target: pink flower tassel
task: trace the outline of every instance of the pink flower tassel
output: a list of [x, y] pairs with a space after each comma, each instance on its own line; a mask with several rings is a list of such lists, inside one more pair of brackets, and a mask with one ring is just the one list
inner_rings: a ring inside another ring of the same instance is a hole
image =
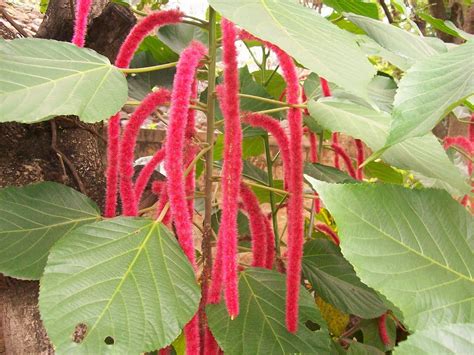
[[91, 8], [92, 0], [77, 0], [76, 5], [75, 17], [74, 32], [72, 40], [72, 43], [79, 47], [84, 47], [86, 34], [87, 32], [88, 16]]
[[387, 314], [386, 313], [379, 317], [378, 322], [378, 329], [380, 338], [382, 342], [386, 347], [390, 345], [390, 338], [387, 331], [386, 322], [386, 318]]
[[173, 24], [181, 22], [183, 14], [177, 10], [168, 10], [162, 11], [155, 12], [145, 17], [137, 24], [133, 28], [126, 38], [122, 45], [116, 58], [115, 65], [120, 68], [126, 68], [128, 67], [133, 56], [139, 45], [146, 36], [155, 29], [164, 25]]
[[186, 343], [186, 355], [200, 355], [200, 340], [199, 317], [197, 312], [188, 324], [186, 324], [184, 328], [184, 332]]
[[[340, 169], [340, 161], [339, 159], [340, 155], [337, 148], [336, 150], [335, 148], [334, 155], [334, 166], [335, 168]], [[339, 146], [338, 134], [337, 132], [333, 132], [331, 137], [333, 146], [335, 145]]]
[[205, 334], [204, 339], [205, 339], [204, 344], [205, 355], [217, 355], [221, 352], [220, 351], [219, 347], [216, 341], [209, 328], [206, 326]]
[[169, 92], [165, 89], [159, 89], [158, 91], [148, 94], [138, 107], [134, 112], [126, 126], [121, 141], [119, 162], [120, 170], [120, 189], [123, 208], [123, 214], [127, 216], [136, 216], [138, 213], [138, 202], [136, 198], [132, 180], [134, 173], [133, 163], [134, 161], [134, 152], [136, 144], [136, 139], [141, 126], [145, 120], [157, 107], [169, 101]]
[[318, 145], [317, 141], [316, 137], [317, 138], [316, 134], [310, 131], [309, 131], [310, 151], [310, 159], [311, 163], [317, 163], [318, 159], [317, 154]]
[[252, 266], [259, 267], [265, 267], [266, 261], [267, 246], [266, 245], [266, 229], [264, 219], [266, 219], [260, 208], [258, 199], [251, 189], [241, 182], [240, 189], [240, 197], [241, 197], [244, 209], [249, 219], [250, 229], [252, 237], [252, 243], [253, 261]]
[[118, 172], [119, 140], [120, 134], [120, 115], [116, 114], [110, 118], [108, 126], [107, 161], [108, 159], [106, 177], [106, 192], [105, 213], [105, 217], [111, 218], [116, 216], [117, 198]]
[[222, 218], [218, 236], [217, 255], [212, 275], [213, 281], [211, 285], [210, 293], [212, 299], [218, 298], [219, 291], [217, 288], [222, 286], [224, 280], [225, 301], [229, 315], [233, 318], [237, 316], [239, 312], [237, 256], [237, 240], [238, 236], [237, 229], [238, 200], [240, 181], [240, 177], [242, 170], [242, 134], [239, 114], [240, 114], [238, 91], [239, 87], [237, 52], [235, 45], [236, 37], [236, 30], [234, 24], [223, 18], [221, 24], [223, 39], [224, 85], [219, 88], [220, 104], [223, 113], [225, 134], [224, 139], [224, 160], [222, 172]]
[[363, 168], [360, 167], [361, 163], [362, 165], [365, 159], [364, 151], [363, 142], [359, 139], [355, 139], [355, 142], [357, 154], [357, 168], [356, 173], [358, 181], [363, 179]]
[[200, 61], [207, 51], [205, 47], [199, 42], [192, 42], [181, 54], [174, 80], [170, 111], [169, 112], [169, 122], [165, 150], [165, 169], [167, 174], [168, 188], [168, 194], [170, 201], [170, 210], [176, 229], [179, 241], [184, 252], [192, 264], [196, 269], [191, 216], [187, 207], [185, 188], [185, 182], [183, 168], [183, 156], [185, 137], [186, 119], [189, 108], [189, 103], [191, 96], [194, 77]]
[[349, 173], [349, 175], [355, 179], [357, 179], [357, 175], [353, 165], [351, 159], [346, 152], [339, 144], [333, 143], [332, 142], [332, 147], [337, 155], [338, 155], [342, 158]]
[[262, 216], [263, 221], [265, 226], [266, 242], [266, 247], [265, 266], [266, 268], [271, 270], [273, 267], [274, 260], [275, 256], [275, 238], [273, 230], [269, 219], [264, 216]]
[[284, 130], [278, 121], [272, 117], [267, 115], [255, 113], [248, 113], [243, 116], [242, 121], [250, 125], [255, 127], [259, 127], [269, 132], [275, 139], [280, 150], [281, 156], [283, 163], [284, 173], [285, 189], [288, 185], [290, 180], [291, 159], [290, 148], [289, 140]]

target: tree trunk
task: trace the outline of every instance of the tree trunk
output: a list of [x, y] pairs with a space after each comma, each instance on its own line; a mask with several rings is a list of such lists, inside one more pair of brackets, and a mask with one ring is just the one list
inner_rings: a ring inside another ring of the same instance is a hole
[[[104, 172], [104, 159], [105, 145], [101, 138], [102, 124], [84, 124], [73, 116], [62, 116], [54, 119], [54, 124], [50, 121], [30, 125], [14, 123], [0, 124], [0, 187], [11, 186], [20, 186], [42, 181], [56, 181], [85, 192], [102, 207], [104, 202], [105, 183]], [[48, 354], [54, 352], [42, 325], [37, 307], [38, 281], [22, 281], [4, 277], [0, 273], [0, 354]], [[113, 62], [121, 44], [137, 20], [128, 8], [111, 3], [107, 4], [107, 0], [94, 0], [86, 46], [106, 56]], [[70, 7], [70, 0], [51, 0], [43, 22], [38, 31], [37, 37], [68, 41], [72, 38], [73, 12]], [[52, 145], [52, 139], [55, 134], [56, 142]], [[71, 161], [73, 165], [68, 165], [66, 159]]]

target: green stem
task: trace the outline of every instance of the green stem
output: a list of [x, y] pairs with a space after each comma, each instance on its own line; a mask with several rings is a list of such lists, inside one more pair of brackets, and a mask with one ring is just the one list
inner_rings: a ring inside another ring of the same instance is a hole
[[[205, 186], [204, 190], [205, 198], [205, 208], [203, 224], [203, 235], [201, 247], [202, 251], [203, 265], [202, 279], [201, 284], [203, 292], [203, 296], [201, 302], [205, 303], [207, 299], [207, 295], [208, 283], [211, 275], [212, 265], [212, 249], [211, 244], [212, 236], [211, 217], [212, 219], [213, 173], [213, 156], [215, 121], [215, 105], [216, 97], [215, 93], [216, 71], [216, 11], [211, 7], [209, 7], [209, 20], [208, 33], [209, 53], [207, 99], [207, 116], [206, 141], [209, 147], [206, 153], [205, 160]], [[200, 314], [201, 328], [201, 334], [203, 337], [203, 330], [204, 314]]]
[[[278, 222], [276, 213], [275, 198], [273, 191], [269, 192], [270, 199], [270, 203], [272, 214], [272, 220], [274, 233], [275, 243], [275, 250], [278, 256], [280, 253], [279, 237], [278, 228]], [[268, 186], [274, 187], [273, 177], [273, 173], [272, 169], [273, 167], [273, 163], [271, 155], [269, 141], [268, 136], [266, 133], [263, 137], [265, 146], [266, 162], [267, 166]]]
[[255, 113], [262, 114], [266, 114], [278, 112], [287, 110], [290, 108], [286, 106], [285, 107], [281, 107], [272, 109], [264, 110], [255, 112]]
[[251, 49], [244, 40], [243, 42], [250, 54], [253, 60], [258, 67], [262, 66], [261, 65], [258, 61], [255, 56], [251, 50]]
[[263, 86], [263, 84], [265, 80], [266, 69], [267, 57], [268, 59], [267, 54], [265, 50], [265, 46], [262, 45], [261, 47], [262, 51], [262, 62], [260, 68], [262, 73], [261, 78], [261, 83]]
[[279, 65], [277, 65], [263, 85], [264, 86], [266, 87], [270, 82], [273, 77], [278, 70], [279, 69]]
[[153, 66], [137, 68], [118, 68], [121, 72], [126, 74], [139, 73], [144, 73], [148, 72], [161, 70], [171, 68], [176, 66], [178, 62], [173, 62], [169, 63], [163, 64]]
[[240, 93], [239, 94], [240, 97], [252, 99], [277, 105], [281, 106], [297, 108], [302, 108], [302, 109], [306, 108], [306, 105], [300, 104], [288, 104], [287, 102], [283, 102], [276, 100], [248, 94], [244, 94]]

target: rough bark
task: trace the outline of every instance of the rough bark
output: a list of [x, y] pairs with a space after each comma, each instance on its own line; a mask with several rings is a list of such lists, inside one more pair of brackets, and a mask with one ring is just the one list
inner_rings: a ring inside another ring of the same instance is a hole
[[[73, 176], [71, 169], [52, 148], [52, 126], [51, 121], [28, 125], [15, 123], [0, 124], [0, 187], [11, 186], [20, 186], [42, 181], [56, 181], [78, 189], [78, 182]], [[38, 283], [33, 281], [19, 281], [0, 275], [0, 354], [47, 354], [54, 352], [42, 325], [37, 307]], [[88, 196], [103, 207], [105, 181], [103, 157], [104, 153], [104, 145], [100, 138], [102, 125], [85, 125], [73, 116], [63, 116], [55, 119], [57, 136], [56, 143], [57, 149], [71, 161], [84, 186]], [[89, 34], [87, 38], [86, 46], [94, 49], [113, 61], [124, 38], [136, 21], [130, 10], [115, 4], [107, 4], [107, 0], [95, 0], [89, 26]], [[51, 0], [44, 20], [36, 37], [69, 41], [72, 36], [72, 13], [69, 0]]]

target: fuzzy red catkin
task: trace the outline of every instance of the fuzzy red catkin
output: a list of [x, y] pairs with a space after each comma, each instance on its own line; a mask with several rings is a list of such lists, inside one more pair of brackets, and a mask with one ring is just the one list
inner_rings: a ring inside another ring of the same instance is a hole
[[192, 42], [181, 54], [174, 79], [170, 110], [169, 111], [169, 120], [166, 143], [165, 144], [165, 169], [167, 174], [168, 188], [168, 193], [170, 204], [170, 210], [174, 222], [181, 247], [195, 269], [196, 268], [191, 216], [187, 207], [183, 166], [184, 145], [185, 139], [186, 119], [189, 108], [189, 103], [191, 96], [194, 77], [200, 61], [207, 52], [206, 48], [200, 42]]
[[264, 114], [252, 113], [246, 113], [242, 118], [243, 122], [255, 127], [259, 127], [269, 132], [275, 139], [279, 147], [281, 156], [283, 163], [284, 175], [285, 187], [287, 187], [290, 179], [291, 161], [290, 146], [288, 138], [284, 130], [276, 119], [270, 116]]
[[88, 16], [91, 8], [92, 0], [77, 0], [76, 4], [75, 15], [74, 34], [71, 42], [79, 47], [84, 47], [86, 34], [87, 32]]
[[471, 143], [474, 144], [474, 113], [471, 113], [470, 121], [468, 131], [468, 137]]
[[332, 228], [325, 224], [320, 222], [317, 222], [315, 226], [315, 228], [325, 234], [331, 238], [336, 245], [338, 245], [340, 244], [340, 240], [338, 236], [334, 231]]
[[[239, 310], [237, 260], [237, 244], [238, 240], [237, 223], [239, 186], [242, 169], [242, 133], [240, 119], [238, 63], [237, 62], [237, 50], [235, 44], [237, 38], [235, 25], [223, 18], [221, 22], [222, 34], [224, 73], [224, 85], [218, 88], [220, 105], [224, 118], [224, 160], [222, 172], [222, 217], [218, 237], [218, 255], [222, 260], [216, 260], [212, 275], [213, 281], [210, 293], [214, 296], [217, 292], [216, 288], [221, 286], [219, 279], [224, 280], [224, 288], [225, 300], [228, 312], [232, 318], [237, 317]], [[219, 249], [223, 249], [221, 254]]]
[[116, 216], [117, 196], [118, 174], [119, 139], [120, 133], [120, 115], [116, 114], [110, 118], [108, 125], [107, 159], [106, 188], [105, 217], [111, 218]]
[[320, 83], [322, 90], [323, 95], [324, 97], [328, 97], [332, 95], [329, 86], [328, 82], [324, 78], [320, 77]]
[[[185, 176], [185, 192], [187, 200], [189, 215], [192, 216], [194, 211], [194, 202], [195, 180], [195, 168], [193, 165], [189, 174]], [[187, 144], [185, 148], [185, 152], [184, 156], [185, 166], [186, 168], [191, 164], [195, 157], [198, 149], [190, 140], [187, 140]]]
[[270, 221], [266, 216], [262, 216], [263, 221], [265, 226], [266, 242], [265, 268], [272, 270], [274, 260], [275, 252], [275, 239], [272, 227]]
[[240, 189], [240, 196], [242, 200], [244, 209], [249, 219], [249, 222], [252, 239], [252, 247], [253, 259], [252, 266], [259, 267], [265, 267], [267, 247], [266, 244], [266, 233], [264, 220], [265, 218], [260, 208], [258, 199], [251, 189], [241, 182]]
[[357, 154], [357, 168], [356, 173], [358, 181], [363, 179], [363, 168], [360, 168], [360, 166], [364, 161], [365, 160], [363, 143], [360, 139], [354, 139], [355, 142]]
[[310, 162], [313, 163], [317, 163], [318, 159], [317, 155], [317, 151], [318, 147], [317, 138], [316, 134], [310, 131], [307, 133], [309, 134], [310, 148]]
[[346, 166], [349, 175], [355, 179], [357, 179], [357, 175], [353, 165], [351, 159], [346, 152], [339, 144], [333, 143], [332, 142], [331, 146], [335, 152], [337, 154], [342, 158]]
[[382, 342], [385, 346], [389, 346], [390, 344], [390, 337], [388, 336], [386, 324], [386, 318], [387, 314], [385, 313], [379, 317], [378, 322], [378, 330], [380, 338]]
[[[182, 18], [182, 12], [175, 10], [163, 11], [150, 14], [137, 24], [128, 35], [121, 47], [115, 61], [115, 65], [120, 68], [128, 68], [134, 53], [145, 36], [154, 29], [165, 24], [179, 23]], [[118, 174], [120, 120], [119, 113], [109, 119], [107, 156], [108, 162], [106, 185], [106, 204], [105, 213], [106, 217], [114, 217], [116, 213], [117, 196]]]
[[198, 311], [193, 317], [190, 322], [187, 323], [184, 328], [184, 332], [186, 343], [186, 355], [200, 355], [200, 339], [199, 318]]
[[[340, 154], [335, 149], [334, 156], [334, 166], [335, 168], [340, 169], [340, 162], [339, 158]], [[338, 138], [338, 134], [337, 132], [333, 132], [331, 137], [332, 143], [332, 145], [339, 145], [338, 142], [339, 142]]]
[[147, 95], [137, 108], [132, 115], [125, 128], [122, 136], [119, 155], [120, 179], [120, 189], [123, 208], [123, 214], [127, 216], [136, 216], [138, 213], [138, 202], [136, 198], [132, 180], [134, 173], [133, 163], [134, 159], [134, 152], [136, 144], [136, 139], [141, 126], [145, 120], [157, 107], [169, 101], [170, 94], [168, 90], [164, 89], [160, 89]]
[[181, 22], [183, 14], [180, 10], [167, 10], [155, 12], [145, 17], [135, 25], [124, 41], [120, 49], [115, 62], [115, 65], [120, 68], [127, 68], [129, 65], [133, 55], [144, 38], [152, 31], [158, 27], [169, 24], [173, 24]]
[[220, 349], [217, 343], [208, 326], [206, 325], [205, 333], [204, 338], [204, 346], [205, 354], [208, 355], [218, 355], [220, 350]]
[[[298, 305], [301, 275], [301, 266], [304, 228], [303, 221], [303, 163], [302, 140], [302, 113], [300, 109], [294, 108], [290, 108], [288, 112], [287, 118], [289, 122], [290, 134], [291, 170], [291, 178], [289, 182], [289, 187], [291, 194], [289, 198], [288, 219], [292, 223], [289, 223], [288, 236], [288, 256], [287, 279], [286, 302], [286, 321], [287, 329], [291, 332], [296, 332], [298, 328]], [[287, 99], [290, 104], [300, 104], [299, 83], [296, 68], [291, 57], [273, 44], [270, 48], [276, 53], [285, 79], [287, 84]]]
[[134, 188], [135, 192], [136, 201], [139, 203], [141, 199], [144, 190], [157, 166], [162, 162], [165, 156], [165, 150], [162, 148], [155, 152], [154, 156], [150, 160], [143, 168], [140, 173], [135, 182]]

